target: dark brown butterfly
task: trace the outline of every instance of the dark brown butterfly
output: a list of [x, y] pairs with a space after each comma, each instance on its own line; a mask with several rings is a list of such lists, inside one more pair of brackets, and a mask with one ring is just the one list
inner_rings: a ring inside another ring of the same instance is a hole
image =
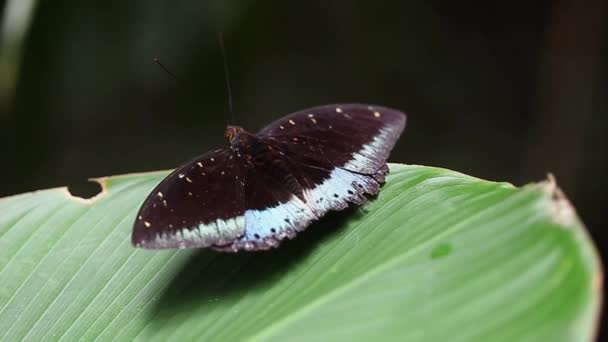
[[221, 251], [264, 250], [277, 246], [286, 238], [291, 238], [331, 210], [343, 210], [350, 203], [361, 204], [371, 195], [377, 194], [388, 170], [386, 162], [390, 152], [405, 126], [405, 115], [399, 111], [379, 106], [359, 104], [341, 104], [315, 107], [288, 115], [275, 121], [254, 135], [236, 126], [228, 126], [225, 132], [231, 146], [204, 154], [178, 168], [163, 180], [145, 200], [135, 220], [132, 241], [135, 246], [148, 249], [209, 247]]

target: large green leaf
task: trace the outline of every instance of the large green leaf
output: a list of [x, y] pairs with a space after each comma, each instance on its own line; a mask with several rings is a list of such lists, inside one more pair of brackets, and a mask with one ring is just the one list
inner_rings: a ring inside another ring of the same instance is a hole
[[156, 173], [113, 177], [103, 180], [105, 192], [89, 202], [72, 198], [65, 189], [53, 189], [0, 199], [0, 338], [7, 341], [92, 340], [194, 340], [316, 340], [465, 340], [544, 341], [593, 339], [599, 307], [601, 272], [596, 253], [572, 207], [551, 181], [518, 189], [508, 184], [484, 181], [444, 169], [416, 166], [391, 165], [391, 174], [378, 198], [361, 208], [330, 215], [278, 249], [262, 253], [221, 254], [206, 250], [161, 251], [136, 250], [129, 242], [134, 213], [146, 195], [167, 173]]

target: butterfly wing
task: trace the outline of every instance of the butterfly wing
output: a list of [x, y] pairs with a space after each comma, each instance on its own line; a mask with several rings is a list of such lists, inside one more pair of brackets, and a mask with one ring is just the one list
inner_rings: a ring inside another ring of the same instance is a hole
[[223, 246], [214, 246], [215, 249], [227, 251], [250, 250], [263, 250], [278, 246], [281, 240], [287, 237], [293, 238], [299, 230], [303, 230], [309, 222], [318, 217], [307, 204], [302, 196], [303, 190], [301, 186], [287, 170], [282, 159], [274, 158], [271, 152], [267, 152], [265, 157], [247, 169], [247, 179], [245, 189], [245, 201], [246, 205], [245, 218], [245, 231], [243, 236]]
[[286, 237], [292, 238], [310, 224], [331, 210], [343, 210], [350, 203], [361, 204], [368, 196], [377, 194], [386, 169], [386, 159], [405, 124], [405, 116], [400, 112], [386, 108], [364, 105], [333, 105], [313, 108], [287, 116], [272, 123], [258, 133], [263, 149], [259, 149], [258, 162], [248, 170], [246, 188], [245, 234], [229, 244], [213, 248], [230, 251], [268, 249], [276, 246]]
[[177, 169], [164, 179], [152, 192], [145, 201], [137, 214], [132, 237], [133, 244], [138, 247], [154, 249], [171, 248], [207, 247], [216, 244], [222, 245], [234, 240], [244, 234], [244, 189], [245, 179], [241, 162], [230, 149], [221, 149], [199, 157]]
[[355, 104], [317, 107], [295, 113], [273, 122], [258, 133], [256, 148], [247, 152], [230, 149], [218, 150], [198, 158], [177, 169], [158, 185], [145, 201], [137, 216], [133, 233], [133, 245], [145, 248], [168, 248], [209, 247], [228, 251], [269, 249], [276, 246], [286, 237], [290, 238], [330, 210], [342, 210], [350, 203], [361, 203], [370, 195], [376, 194], [387, 170], [386, 159], [405, 125], [405, 116], [398, 111], [382, 107]]
[[271, 137], [280, 142], [292, 145], [291, 150], [299, 149], [303, 153], [309, 153], [311, 145], [315, 147], [317, 152], [334, 166], [350, 171], [373, 175], [385, 168], [386, 160], [405, 126], [406, 117], [402, 112], [385, 107], [363, 104], [340, 104], [316, 107], [294, 113], [277, 120], [262, 129], [257, 135], [264, 137]]

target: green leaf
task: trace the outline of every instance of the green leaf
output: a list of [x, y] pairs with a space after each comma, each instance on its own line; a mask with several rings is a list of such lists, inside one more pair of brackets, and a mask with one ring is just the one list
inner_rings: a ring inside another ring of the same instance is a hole
[[112, 177], [101, 180], [106, 190], [89, 202], [71, 197], [65, 189], [52, 189], [0, 199], [0, 339], [5, 341], [94, 340], [262, 340], [424, 340], [431, 341], [484, 340], [522, 341], [591, 340], [595, 333], [600, 301], [601, 271], [597, 255], [573, 209], [552, 181], [519, 188], [507, 184], [484, 181], [447, 170], [420, 166], [391, 165], [391, 173], [378, 198], [362, 207], [330, 215], [272, 252], [223, 254], [206, 250], [158, 251], [136, 250], [129, 242], [134, 214], [148, 192], [165, 176], [166, 172]]

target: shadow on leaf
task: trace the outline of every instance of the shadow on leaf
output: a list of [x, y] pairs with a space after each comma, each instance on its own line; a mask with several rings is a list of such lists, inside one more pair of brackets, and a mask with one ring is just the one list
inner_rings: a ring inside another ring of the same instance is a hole
[[171, 281], [151, 312], [152, 321], [162, 321], [178, 314], [182, 314], [192, 308], [200, 309], [204, 307], [210, 310], [217, 306], [224, 306], [237, 301], [244, 294], [251, 291], [263, 291], [267, 284], [272, 284], [289, 272], [294, 265], [303, 261], [323, 241], [338, 233], [348, 220], [364, 215], [358, 207], [352, 207], [340, 212], [332, 212], [321, 220], [314, 223], [304, 232], [300, 233], [294, 240], [283, 242], [279, 248], [264, 252], [256, 252], [222, 253], [204, 249], [196, 252], [184, 263], [181, 269]]

